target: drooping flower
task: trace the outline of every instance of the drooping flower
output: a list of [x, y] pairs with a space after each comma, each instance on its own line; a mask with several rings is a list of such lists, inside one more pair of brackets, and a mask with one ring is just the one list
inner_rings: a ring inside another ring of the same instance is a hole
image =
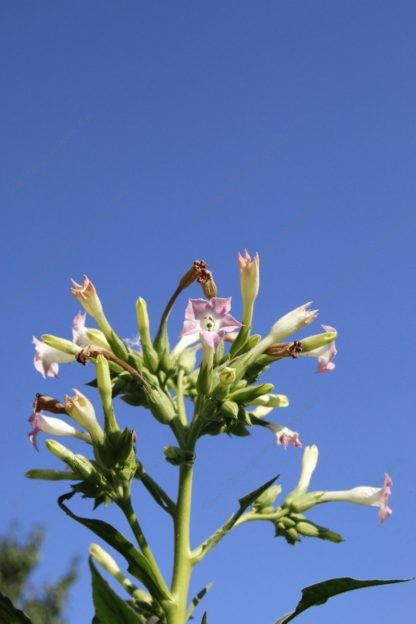
[[40, 410], [32, 414], [29, 420], [32, 426], [32, 431], [30, 431], [28, 435], [31, 442], [37, 451], [39, 451], [37, 443], [37, 435], [41, 432], [58, 436], [70, 436], [82, 439], [87, 442], [91, 442], [90, 434], [80, 431], [63, 420], [55, 417], [45, 416]]
[[302, 444], [299, 438], [299, 433], [292, 430], [282, 425], [280, 431], [276, 431], [276, 441], [278, 445], [282, 445], [286, 451], [289, 445], [293, 444], [294, 448], [301, 448]]
[[[335, 367], [333, 360], [337, 354], [337, 350], [335, 345], [335, 341], [333, 341], [325, 345], [300, 354], [307, 357], [316, 357], [318, 360], [318, 366], [316, 372], [319, 373], [328, 372], [332, 371]], [[337, 332], [333, 327], [326, 325], [321, 325], [325, 332]]]
[[72, 287], [71, 292], [87, 313], [95, 319], [103, 314], [103, 308], [93, 283], [89, 279], [86, 275], [83, 275], [83, 284], [76, 283], [71, 277]]
[[368, 486], [360, 486], [344, 491], [328, 491], [323, 493], [319, 502], [330, 502], [334, 501], [349, 502], [357, 504], [372, 506], [377, 506], [379, 509], [378, 515], [380, 523], [384, 522], [388, 516], [392, 515], [392, 510], [389, 508], [388, 503], [391, 492], [392, 480], [390, 476], [386, 473], [384, 478], [384, 482], [383, 486], [379, 488]]
[[73, 362], [76, 360], [75, 356], [65, 353], [46, 344], [35, 337], [34, 336], [32, 341], [35, 347], [34, 365], [36, 370], [41, 373], [43, 377], [58, 377], [59, 363], [68, 363]]
[[231, 297], [227, 298], [222, 298], [214, 297], [209, 300], [199, 299], [189, 299], [185, 314], [185, 321], [181, 336], [187, 336], [195, 333], [199, 333], [201, 340], [210, 348], [215, 350], [226, 334], [239, 328], [242, 324], [229, 313], [231, 306]]

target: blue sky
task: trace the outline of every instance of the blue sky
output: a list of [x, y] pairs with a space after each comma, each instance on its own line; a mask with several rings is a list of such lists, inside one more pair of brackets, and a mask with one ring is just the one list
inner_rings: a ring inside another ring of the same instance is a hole
[[[322, 321], [339, 329], [337, 369], [329, 375], [316, 375], [310, 359], [281, 362], [264, 376], [292, 401], [283, 415], [286, 423], [299, 431], [304, 444], [318, 443], [321, 458], [312, 483], [316, 489], [346, 489], [356, 485], [380, 485], [385, 471], [393, 475], [392, 517], [380, 528], [375, 509], [353, 506], [323, 506], [310, 512], [311, 519], [342, 533], [346, 541], [338, 545], [307, 539], [293, 548], [274, 538], [272, 526], [258, 524], [237, 529], [196, 571], [194, 590], [216, 580], [205, 604], [211, 622], [272, 622], [295, 606], [302, 587], [330, 577], [397, 578], [415, 575], [414, 343], [415, 119], [415, 7], [413, 2], [246, 1], [180, 2], [3, 2], [0, 11], [2, 69], [0, 198], [4, 213], [1, 255], [3, 293], [3, 357], [2, 497], [1, 532], [17, 519], [23, 531], [40, 522], [48, 532], [38, 578], [51, 578], [63, 571], [72, 554], [82, 555], [81, 579], [71, 598], [69, 624], [89, 623], [92, 616], [86, 553], [93, 536], [64, 516], [54, 501], [66, 485], [27, 481], [22, 474], [30, 468], [58, 465], [43, 446], [38, 456], [27, 441], [28, 420], [35, 391], [60, 397], [92, 378], [92, 369], [65, 366], [59, 380], [43, 380], [32, 366], [32, 334], [51, 333], [69, 337], [72, 318], [79, 309], [69, 290], [69, 278], [88, 274], [98, 289], [109, 319], [123, 338], [136, 335], [134, 303], [139, 295], [147, 299], [154, 326], [179, 277], [195, 259], [206, 259], [223, 296], [233, 296], [233, 314], [241, 314], [236, 253], [246, 248], [261, 255], [261, 290], [256, 309], [255, 330], [263, 334], [282, 313], [313, 298]], [[265, 431], [255, 429], [251, 438], [204, 438], [199, 448], [193, 516], [195, 544], [233, 512], [236, 500], [278, 472], [286, 492], [295, 484], [301, 455], [296, 449], [282, 450]], [[413, 622], [415, 585], [409, 584], [354, 592], [298, 617], [299, 624], [357, 621]], [[172, 440], [147, 414], [117, 403], [119, 422], [137, 429], [139, 455], [173, 494], [176, 470], [164, 462], [161, 449]], [[163, 569], [169, 571], [169, 527], [141, 491], [136, 501]], [[172, 341], [180, 331], [186, 299], [180, 299], [170, 323]], [[79, 502], [73, 508], [91, 515], [90, 505]], [[97, 515], [116, 520], [116, 514], [110, 509]], [[195, 287], [188, 296], [200, 296]]]

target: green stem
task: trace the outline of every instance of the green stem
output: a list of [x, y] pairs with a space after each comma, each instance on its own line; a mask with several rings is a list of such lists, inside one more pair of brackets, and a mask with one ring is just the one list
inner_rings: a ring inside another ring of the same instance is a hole
[[161, 572], [151, 549], [145, 537], [136, 515], [132, 506], [130, 497], [117, 502], [123, 512], [131, 528], [139, 546], [143, 554], [146, 558], [156, 580], [161, 590], [167, 597], [171, 594]]
[[187, 424], [187, 418], [185, 405], [184, 398], [184, 371], [181, 367], [178, 372], [177, 385], [177, 411], [180, 421], [186, 428]]
[[183, 464], [180, 468], [178, 497], [174, 528], [174, 541], [175, 539], [173, 574], [171, 591], [173, 598], [173, 602], [168, 604], [166, 608], [167, 624], [186, 624], [188, 590], [193, 566], [191, 558], [190, 537], [190, 525], [193, 467], [191, 464]]
[[192, 561], [194, 565], [200, 562], [229, 532], [234, 528], [250, 521], [276, 521], [284, 514], [279, 508], [270, 513], [264, 514], [260, 514], [250, 511], [246, 513], [242, 514], [238, 512], [234, 514], [214, 533], [196, 548], [192, 551]]

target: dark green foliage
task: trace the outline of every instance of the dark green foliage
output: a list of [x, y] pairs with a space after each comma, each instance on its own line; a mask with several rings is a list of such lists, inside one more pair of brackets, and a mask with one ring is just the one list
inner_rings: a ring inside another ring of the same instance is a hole
[[[69, 591], [77, 577], [76, 562], [71, 563], [67, 572], [54, 583], [46, 583], [39, 589], [34, 587], [30, 582], [30, 575], [39, 563], [41, 546], [43, 541], [43, 532], [38, 528], [33, 529], [24, 541], [19, 538], [15, 527], [9, 533], [0, 538], [0, 590], [15, 606], [23, 610], [33, 624], [65, 624], [66, 621], [63, 612]], [[3, 609], [12, 609], [5, 598], [2, 602]], [[25, 622], [23, 614], [16, 617], [15, 622]]]

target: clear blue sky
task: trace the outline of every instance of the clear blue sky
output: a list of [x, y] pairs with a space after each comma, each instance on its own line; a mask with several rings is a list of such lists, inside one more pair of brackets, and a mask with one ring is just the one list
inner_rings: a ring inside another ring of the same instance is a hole
[[[29, 414], [35, 391], [62, 397], [91, 378], [93, 370], [67, 365], [59, 380], [43, 380], [32, 366], [32, 334], [53, 333], [69, 337], [72, 318], [79, 309], [69, 292], [69, 279], [87, 273], [96, 285], [112, 324], [124, 338], [136, 335], [134, 303], [138, 295], [147, 299], [154, 324], [182, 272], [196, 259], [205, 258], [214, 273], [221, 296], [234, 296], [234, 315], [241, 313], [236, 252], [245, 248], [261, 253], [262, 286], [254, 329], [264, 333], [280, 314], [312, 298], [321, 311], [320, 320], [339, 329], [337, 368], [331, 375], [315, 375], [312, 360], [287, 361], [271, 369], [265, 378], [290, 397], [291, 407], [283, 413], [286, 423], [299, 431], [304, 444], [317, 443], [322, 453], [313, 483], [316, 490], [380, 484], [385, 470], [393, 476], [392, 517], [380, 528], [375, 509], [341, 505], [316, 508], [310, 518], [343, 534], [346, 541], [339, 545], [307, 540], [293, 548], [274, 538], [272, 526], [260, 524], [239, 528], [210, 555], [195, 575], [195, 591], [212, 579], [216, 582], [205, 602], [210, 622], [271, 623], [296, 604], [302, 587], [330, 577], [399, 578], [416, 574], [414, 519], [415, 515], [414, 325], [415, 215], [416, 8], [412, 1], [299, 1], [57, 2], [4, 1], [0, 8], [2, 156], [0, 191], [3, 219], [1, 254], [3, 301], [3, 386], [0, 532], [16, 518], [24, 531], [41, 522], [48, 531], [39, 578], [53, 577], [63, 571], [73, 553], [83, 556], [80, 581], [72, 595], [70, 624], [87, 624], [92, 618], [86, 552], [94, 536], [65, 517], [54, 502], [66, 485], [27, 481], [23, 475], [28, 468], [58, 465], [42, 445], [38, 456], [27, 440]], [[200, 446], [194, 512], [193, 541], [202, 539], [235, 509], [235, 500], [280, 471], [286, 492], [296, 481], [301, 451], [277, 448], [267, 431], [257, 430], [245, 439], [205, 438]], [[414, 621], [415, 584], [350, 593], [298, 618], [300, 623]], [[120, 403], [116, 406], [121, 423], [137, 429], [139, 454], [173, 493], [175, 469], [164, 462], [160, 449], [172, 439], [148, 417]], [[143, 492], [136, 500], [164, 569], [169, 570], [169, 528]], [[186, 298], [181, 299], [172, 319], [171, 336], [179, 334]], [[91, 516], [90, 505], [80, 502], [75, 508]]]

